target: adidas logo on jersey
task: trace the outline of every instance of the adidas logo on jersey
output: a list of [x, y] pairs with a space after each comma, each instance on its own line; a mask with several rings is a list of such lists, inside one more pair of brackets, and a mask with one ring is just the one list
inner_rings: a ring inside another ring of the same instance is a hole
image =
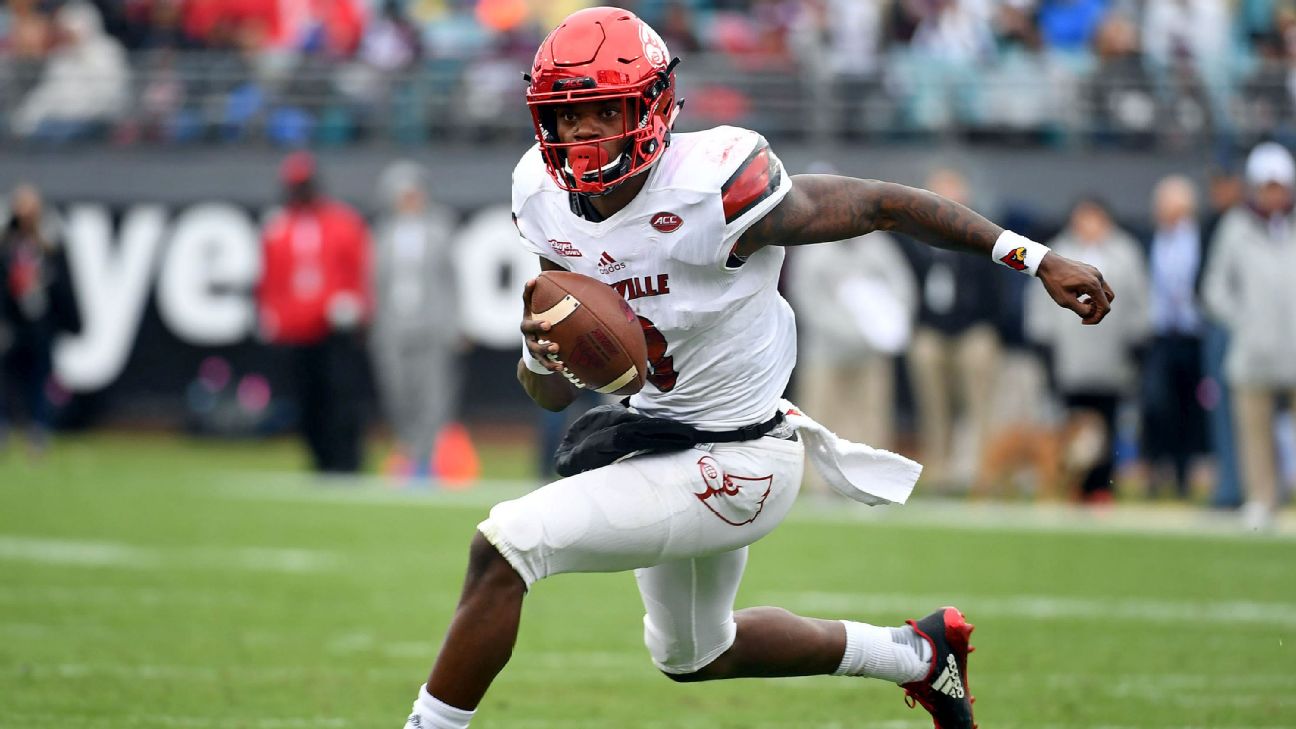
[[625, 264], [617, 261], [613, 258], [606, 251], [602, 253], [597, 266], [599, 272], [604, 275], [608, 275], [625, 268]]
[[953, 655], [947, 655], [947, 664], [940, 676], [933, 682], [932, 687], [939, 692], [956, 699], [962, 699], [965, 695], [964, 687], [956, 661]]

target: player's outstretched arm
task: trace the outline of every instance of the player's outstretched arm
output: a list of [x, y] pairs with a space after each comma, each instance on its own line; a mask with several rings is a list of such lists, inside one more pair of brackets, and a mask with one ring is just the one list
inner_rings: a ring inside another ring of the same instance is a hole
[[[745, 258], [766, 245], [788, 246], [845, 240], [878, 230], [895, 231], [935, 246], [989, 256], [1005, 229], [965, 206], [931, 192], [894, 183], [829, 175], [794, 175], [792, 189], [777, 206], [745, 232], [734, 251]], [[1054, 301], [1079, 315], [1085, 324], [1096, 324], [1105, 317], [1115, 296], [1096, 268], [1049, 252], [1040, 262], [1036, 273]]]

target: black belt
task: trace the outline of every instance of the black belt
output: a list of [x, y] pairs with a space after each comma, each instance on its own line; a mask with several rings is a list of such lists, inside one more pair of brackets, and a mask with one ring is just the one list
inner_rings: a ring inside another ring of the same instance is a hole
[[621, 403], [592, 408], [574, 422], [564, 437], [555, 454], [556, 471], [563, 476], [570, 476], [609, 464], [629, 454], [639, 452], [665, 452], [683, 450], [700, 444], [748, 441], [758, 439], [776, 428], [784, 419], [783, 412], [777, 412], [767, 421], [727, 431], [706, 431], [680, 422], [632, 413]]
[[774, 429], [785, 420], [784, 415], [781, 411], [777, 411], [771, 418], [763, 422], [741, 427], [737, 429], [728, 431], [712, 431], [693, 428], [697, 438], [697, 443], [717, 443], [738, 442], [752, 440], [762, 437]]

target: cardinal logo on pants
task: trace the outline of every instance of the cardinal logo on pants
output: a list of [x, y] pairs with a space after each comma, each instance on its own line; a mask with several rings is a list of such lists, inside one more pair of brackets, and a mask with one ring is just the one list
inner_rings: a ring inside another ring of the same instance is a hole
[[699, 458], [698, 463], [703, 490], [695, 493], [700, 501], [720, 519], [733, 526], [740, 526], [753, 522], [762, 510], [772, 488], [772, 474], [761, 477], [745, 477], [726, 473], [710, 455]]

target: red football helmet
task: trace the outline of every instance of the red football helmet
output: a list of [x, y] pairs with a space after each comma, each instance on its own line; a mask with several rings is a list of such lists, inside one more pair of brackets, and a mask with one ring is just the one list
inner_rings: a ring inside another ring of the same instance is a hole
[[[543, 41], [535, 57], [526, 96], [547, 170], [562, 190], [600, 196], [653, 164], [663, 153], [678, 111], [673, 70], [679, 59], [671, 59], [663, 41], [653, 29], [628, 10], [598, 6], [571, 14]], [[557, 138], [556, 105], [611, 100], [622, 100], [623, 133], [599, 139], [564, 143]], [[626, 140], [622, 152], [611, 161], [601, 144], [614, 140]]]

